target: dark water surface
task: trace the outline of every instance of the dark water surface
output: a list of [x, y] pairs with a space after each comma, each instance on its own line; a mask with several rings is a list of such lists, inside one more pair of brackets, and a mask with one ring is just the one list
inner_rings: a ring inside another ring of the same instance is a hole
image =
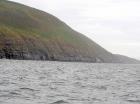
[[18, 61], [0, 60], [0, 104], [140, 104], [140, 65], [114, 64], [103, 64], [81, 63], [56, 62], [42, 61]]

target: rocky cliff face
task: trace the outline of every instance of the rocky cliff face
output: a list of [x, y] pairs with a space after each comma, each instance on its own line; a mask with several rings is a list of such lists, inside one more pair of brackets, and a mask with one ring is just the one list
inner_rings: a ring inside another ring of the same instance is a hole
[[88, 38], [72, 29], [64, 23], [55, 17], [49, 14], [27, 6], [12, 2], [4, 0], [1, 0], [0, 3], [0, 58], [14, 59], [41, 60], [48, 60], [69, 61], [73, 61], [94, 62], [104, 62], [108, 63], [113, 62], [120, 62], [114, 55], [107, 51], [97, 44]]

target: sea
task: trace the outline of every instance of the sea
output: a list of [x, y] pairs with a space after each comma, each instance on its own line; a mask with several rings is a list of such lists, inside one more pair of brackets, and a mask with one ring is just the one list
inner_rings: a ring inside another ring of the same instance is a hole
[[92, 63], [70, 62], [43, 61], [33, 61], [25, 60], [27, 61], [17, 60], [8, 60], [4, 59], [0, 61], [0, 104], [140, 104], [140, 64], [122, 64]]

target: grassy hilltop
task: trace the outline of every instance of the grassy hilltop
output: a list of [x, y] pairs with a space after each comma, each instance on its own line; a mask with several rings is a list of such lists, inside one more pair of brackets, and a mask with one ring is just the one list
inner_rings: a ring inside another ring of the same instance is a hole
[[4, 0], [0, 0], [0, 58], [17, 59], [22, 59], [43, 60], [48, 60], [69, 61], [76, 61], [97, 62], [118, 62], [118, 58], [117, 60], [114, 55], [107, 51], [97, 44], [85, 36], [75, 31], [63, 22], [57, 18], [45, 12], [27, 6], [12, 2]]

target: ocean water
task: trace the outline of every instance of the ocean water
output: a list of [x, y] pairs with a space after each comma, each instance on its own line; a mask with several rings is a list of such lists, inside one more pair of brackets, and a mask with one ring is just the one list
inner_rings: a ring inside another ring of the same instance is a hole
[[34, 61], [0, 60], [0, 104], [140, 104], [140, 65], [128, 64], [103, 64], [85, 63], [61, 62], [39, 61]]

